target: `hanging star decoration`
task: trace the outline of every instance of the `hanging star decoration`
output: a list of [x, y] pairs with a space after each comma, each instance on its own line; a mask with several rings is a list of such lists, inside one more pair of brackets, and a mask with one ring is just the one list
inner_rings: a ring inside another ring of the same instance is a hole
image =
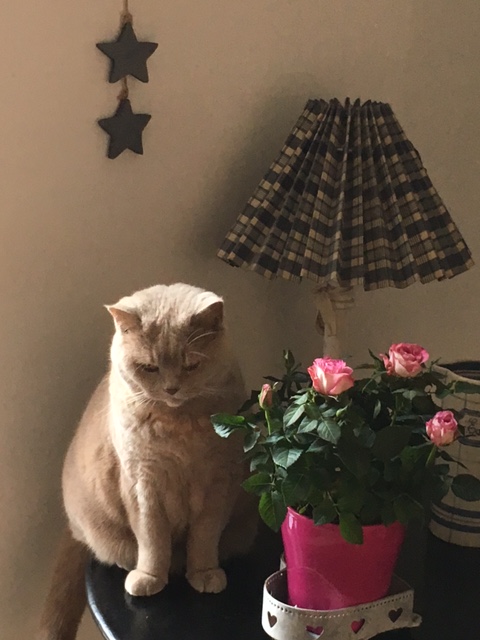
[[111, 65], [109, 79], [109, 83], [114, 83], [123, 78], [130, 75], [145, 83], [149, 81], [147, 65], [147, 61], [157, 48], [159, 44], [151, 42], [144, 42], [138, 41], [131, 21], [126, 21], [122, 28], [119, 36], [116, 41], [99, 43], [95, 46], [111, 59]]
[[107, 156], [112, 159], [117, 158], [124, 150], [129, 149], [138, 154], [143, 154], [143, 148], [142, 133], [151, 118], [150, 114], [141, 114], [133, 113], [130, 101], [127, 97], [120, 100], [119, 105], [114, 115], [108, 118], [103, 118], [98, 121], [99, 126], [110, 135], [110, 139]]
[[132, 26], [133, 17], [129, 10], [128, 0], [123, 0], [123, 11], [121, 15], [121, 33], [115, 42], [98, 43], [96, 47], [111, 59], [109, 82], [114, 83], [121, 80], [123, 85], [122, 91], [118, 97], [119, 103], [116, 111], [113, 116], [98, 120], [98, 124], [110, 137], [107, 155], [110, 159], [116, 158], [124, 151], [128, 149], [138, 154], [143, 154], [143, 132], [152, 116], [148, 114], [134, 113], [130, 102], [127, 76], [132, 76], [143, 82], [149, 82], [147, 60], [159, 46], [155, 43], [138, 41]]

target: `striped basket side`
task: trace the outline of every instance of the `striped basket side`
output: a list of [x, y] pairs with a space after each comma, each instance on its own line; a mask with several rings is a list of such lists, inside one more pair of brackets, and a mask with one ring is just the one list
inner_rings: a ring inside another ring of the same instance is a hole
[[[459, 380], [475, 384], [478, 380], [479, 394], [460, 394], [447, 397], [443, 402], [442, 408], [455, 410], [460, 412], [460, 422], [466, 432], [448, 447], [448, 453], [458, 462], [450, 463], [450, 474], [454, 476], [461, 473], [469, 473], [480, 479], [480, 361], [468, 361], [449, 364], [436, 368], [447, 380]], [[432, 505], [430, 522], [429, 527], [432, 533], [444, 541], [467, 547], [480, 547], [480, 501], [468, 502], [457, 497], [451, 491], [438, 503]]]

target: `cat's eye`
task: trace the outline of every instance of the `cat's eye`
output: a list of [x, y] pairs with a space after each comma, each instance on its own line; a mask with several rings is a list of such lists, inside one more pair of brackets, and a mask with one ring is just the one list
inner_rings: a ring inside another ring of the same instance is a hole
[[154, 365], [148, 364], [141, 364], [140, 367], [141, 370], [148, 373], [158, 373], [159, 371], [159, 367]]
[[199, 367], [200, 362], [195, 362], [197, 363], [187, 364], [183, 365], [183, 369], [188, 372], [189, 372], [193, 371]]

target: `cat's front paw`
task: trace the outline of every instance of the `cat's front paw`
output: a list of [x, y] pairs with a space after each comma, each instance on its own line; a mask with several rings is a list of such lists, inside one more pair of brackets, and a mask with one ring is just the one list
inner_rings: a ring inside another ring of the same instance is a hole
[[191, 586], [197, 591], [203, 593], [218, 593], [224, 590], [227, 584], [227, 579], [224, 571], [220, 568], [210, 569], [196, 571], [187, 573], [187, 579]]
[[155, 575], [152, 575], [137, 569], [136, 569], [129, 572], [125, 581], [125, 588], [128, 593], [133, 596], [149, 596], [159, 592], [166, 586], [167, 580]]

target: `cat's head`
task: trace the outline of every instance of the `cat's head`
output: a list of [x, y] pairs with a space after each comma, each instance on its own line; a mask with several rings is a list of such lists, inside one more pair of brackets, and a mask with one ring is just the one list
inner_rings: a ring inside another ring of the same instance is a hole
[[169, 406], [178, 407], [194, 397], [207, 396], [214, 391], [216, 378], [222, 365], [222, 356], [224, 348], [223, 300], [216, 294], [188, 285], [179, 283], [167, 286], [159, 285], [139, 291], [113, 305], [107, 307], [114, 320], [116, 331], [112, 342], [111, 355], [112, 365], [135, 392], [149, 399], [163, 402]]

